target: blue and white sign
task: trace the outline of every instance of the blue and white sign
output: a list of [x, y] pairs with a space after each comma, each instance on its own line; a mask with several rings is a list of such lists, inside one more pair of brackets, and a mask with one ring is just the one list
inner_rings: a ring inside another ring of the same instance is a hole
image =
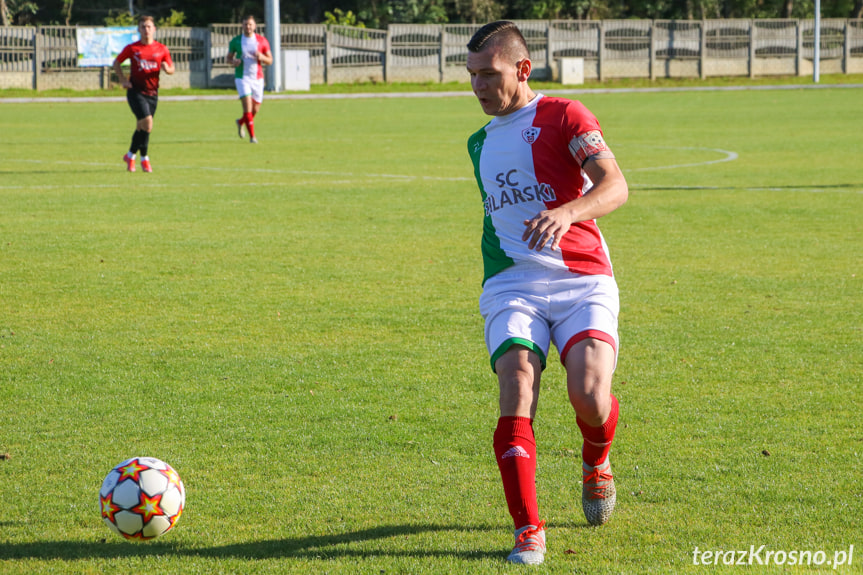
[[77, 28], [77, 62], [79, 67], [94, 67], [111, 66], [116, 57], [126, 45], [139, 40], [140, 36], [137, 27], [102, 27], [98, 28]]

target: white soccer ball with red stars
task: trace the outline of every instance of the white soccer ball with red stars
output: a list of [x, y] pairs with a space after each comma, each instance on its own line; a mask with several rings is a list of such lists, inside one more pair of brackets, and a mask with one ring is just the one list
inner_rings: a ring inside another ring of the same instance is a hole
[[161, 536], [171, 530], [176, 524], [185, 507], [185, 488], [177, 472], [168, 464], [158, 459], [150, 457], [135, 457], [122, 462], [113, 468], [104, 479], [100, 491], [100, 505], [102, 518], [111, 530], [127, 539], [147, 540]]

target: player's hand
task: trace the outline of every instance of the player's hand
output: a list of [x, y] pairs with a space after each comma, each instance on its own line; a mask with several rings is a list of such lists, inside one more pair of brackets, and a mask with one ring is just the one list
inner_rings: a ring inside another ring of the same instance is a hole
[[132, 88], [132, 84], [129, 78], [122, 80], [121, 84], [124, 89], [130, 89]]
[[548, 244], [553, 251], [558, 249], [562, 237], [570, 228], [572, 221], [566, 210], [559, 209], [544, 210], [532, 218], [524, 221], [526, 228], [522, 237], [522, 241], [528, 241], [528, 249], [534, 249], [539, 252]]

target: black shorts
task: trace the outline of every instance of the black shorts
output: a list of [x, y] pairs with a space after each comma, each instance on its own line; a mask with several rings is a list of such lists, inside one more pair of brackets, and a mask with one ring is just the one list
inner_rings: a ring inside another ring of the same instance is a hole
[[127, 101], [131, 109], [138, 120], [142, 120], [148, 116], [154, 116], [156, 111], [158, 100], [158, 96], [149, 96], [141, 93], [134, 89], [127, 89]]

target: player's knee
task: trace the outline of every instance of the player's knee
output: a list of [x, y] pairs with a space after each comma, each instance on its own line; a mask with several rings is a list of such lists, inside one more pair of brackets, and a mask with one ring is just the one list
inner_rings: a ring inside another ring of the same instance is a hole
[[577, 387], [570, 386], [569, 392], [569, 396], [571, 404], [578, 417], [590, 426], [598, 426], [603, 424], [608, 417], [611, 410], [611, 398], [610, 389], [606, 389], [599, 387], [588, 390], [581, 387]]
[[522, 415], [533, 412], [538, 392], [532, 371], [528, 369], [517, 369], [504, 373], [499, 373], [500, 399], [501, 415]]

